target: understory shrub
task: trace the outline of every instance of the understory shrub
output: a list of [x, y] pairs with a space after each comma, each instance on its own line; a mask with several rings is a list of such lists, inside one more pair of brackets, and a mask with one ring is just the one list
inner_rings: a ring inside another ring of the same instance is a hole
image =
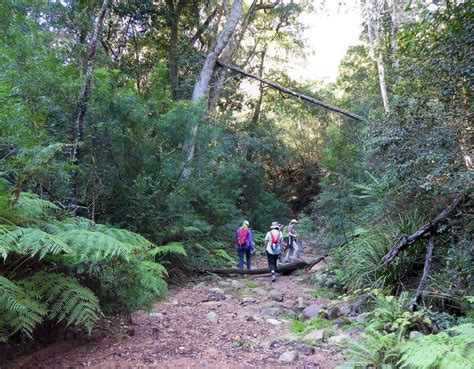
[[46, 320], [87, 329], [90, 333], [97, 319], [105, 312], [106, 314], [123, 313], [128, 315], [137, 309], [150, 308], [155, 300], [167, 295], [166, 268], [161, 261], [168, 254], [186, 256], [183, 244], [172, 243], [159, 248], [140, 235], [127, 230], [99, 224], [84, 218], [70, 216], [55, 205], [30, 193], [21, 193], [17, 199], [5, 191], [1, 191], [0, 246], [0, 258], [4, 261], [0, 266], [0, 342], [4, 342], [18, 333], [34, 340], [34, 330]]

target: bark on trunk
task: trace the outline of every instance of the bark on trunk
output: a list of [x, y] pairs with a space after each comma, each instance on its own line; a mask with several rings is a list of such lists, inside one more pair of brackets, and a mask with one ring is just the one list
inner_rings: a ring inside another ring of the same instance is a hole
[[447, 219], [462, 200], [462, 196], [456, 196], [453, 200], [448, 207], [447, 207], [431, 221], [427, 223], [420, 228], [415, 232], [410, 235], [405, 235], [401, 237], [384, 257], [382, 261], [385, 266], [392, 262], [397, 255], [417, 240], [426, 236], [436, 229], [438, 225], [447, 220]]
[[166, 2], [169, 10], [168, 25], [170, 29], [170, 39], [168, 57], [168, 63], [169, 77], [172, 96], [173, 99], [177, 99], [178, 95], [177, 91], [178, 89], [178, 43], [179, 19], [187, 0], [182, 0], [177, 2], [176, 4], [174, 0], [167, 0]]
[[[241, 15], [242, 7], [242, 0], [234, 0], [229, 16], [227, 18], [222, 31], [218, 38], [214, 47], [207, 56], [193, 90], [192, 99], [195, 103], [204, 102], [208, 93], [209, 85], [216, 62], [218, 57], [222, 52], [234, 32]], [[191, 169], [190, 165], [194, 157], [196, 142], [195, 142], [198, 131], [198, 122], [195, 122], [191, 128], [190, 137], [183, 146], [183, 150], [185, 155], [185, 161], [184, 168], [182, 172], [181, 180], [186, 181], [189, 177], [191, 173]]]
[[[277, 268], [276, 272], [283, 274], [288, 274], [298, 269], [310, 269], [311, 267], [325, 259], [327, 255], [316, 258], [308, 262], [303, 261], [299, 261], [283, 265]], [[268, 268], [262, 268], [247, 270], [244, 269], [241, 273], [238, 268], [231, 268], [227, 269], [216, 269], [208, 271], [211, 273], [227, 275], [232, 274], [239, 274], [254, 275], [265, 274], [270, 273]]]
[[410, 310], [414, 310], [415, 307], [418, 303], [420, 297], [425, 287], [427, 279], [429, 275], [431, 264], [432, 256], [434, 245], [434, 236], [430, 236], [428, 244], [427, 251], [425, 256], [425, 260], [422, 278], [421, 278], [417, 289], [411, 303]]
[[[370, 54], [371, 60], [375, 63], [377, 70], [382, 101], [385, 112], [389, 112], [389, 102], [386, 82], [385, 67], [382, 53], [380, 49], [381, 45], [381, 16], [384, 6], [384, 2], [380, 0], [366, 0], [366, 16], [369, 39]], [[377, 58], [375, 57], [376, 49], [378, 49], [377, 54]]]
[[[82, 155], [79, 145], [83, 142], [84, 136], [84, 121], [87, 110], [90, 90], [94, 67], [94, 59], [97, 49], [99, 38], [101, 33], [106, 12], [108, 6], [109, 0], [103, 0], [102, 6], [98, 17], [96, 23], [93, 36], [89, 50], [86, 67], [85, 79], [82, 88], [80, 100], [79, 111], [75, 123], [75, 142], [72, 149], [71, 157], [73, 163], [80, 166]], [[73, 210], [77, 205], [78, 170], [73, 173], [72, 184], [70, 194], [70, 205]]]
[[[259, 97], [255, 107], [254, 112], [252, 119], [252, 124], [256, 124], [258, 122], [260, 115], [263, 101], [264, 87], [264, 83], [260, 81], [259, 92]], [[261, 59], [258, 72], [260, 79], [263, 75], [263, 72], [264, 62], [267, 50], [267, 48], [265, 48], [262, 52]]]

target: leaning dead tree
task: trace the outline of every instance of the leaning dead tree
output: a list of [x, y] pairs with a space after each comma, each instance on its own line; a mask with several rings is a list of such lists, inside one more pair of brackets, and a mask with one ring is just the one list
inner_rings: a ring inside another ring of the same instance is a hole
[[447, 207], [431, 221], [425, 224], [415, 232], [409, 235], [404, 235], [400, 237], [398, 241], [394, 244], [388, 253], [384, 256], [383, 261], [384, 266], [386, 266], [391, 262], [392, 262], [397, 255], [419, 239], [423, 238], [435, 233], [437, 229], [440, 224], [446, 221], [453, 211], [459, 204], [462, 198], [461, 196], [456, 196], [453, 200], [448, 207]]
[[395, 258], [400, 253], [418, 240], [424, 238], [429, 237], [429, 239], [425, 259], [423, 273], [414, 296], [411, 303], [410, 310], [414, 310], [418, 303], [427, 281], [431, 266], [435, 235], [438, 231], [438, 227], [447, 220], [462, 200], [462, 196], [459, 195], [455, 197], [449, 205], [431, 221], [425, 224], [412, 234], [403, 236], [395, 243], [387, 254], [383, 257], [383, 265], [386, 266], [392, 262]]
[[[309, 269], [326, 258], [327, 254], [323, 256], [320, 256], [308, 262], [304, 261], [297, 261], [292, 263], [286, 264], [277, 268], [276, 272], [285, 275], [290, 273], [298, 269]], [[254, 275], [265, 274], [269, 273], [268, 268], [261, 268], [241, 271], [237, 268], [231, 268], [227, 269], [215, 269], [208, 272], [225, 275], [234, 274], [239, 274]]]
[[277, 83], [245, 71], [234, 66], [230, 64], [222, 62], [221, 60], [217, 60], [216, 64], [220, 66], [228, 69], [250, 78], [254, 79], [267, 85], [281, 92], [295, 97], [306, 102], [319, 106], [323, 107], [327, 109], [346, 116], [356, 120], [362, 121], [366, 119], [364, 117], [348, 111], [331, 104], [325, 102], [303, 94], [283, 86]]

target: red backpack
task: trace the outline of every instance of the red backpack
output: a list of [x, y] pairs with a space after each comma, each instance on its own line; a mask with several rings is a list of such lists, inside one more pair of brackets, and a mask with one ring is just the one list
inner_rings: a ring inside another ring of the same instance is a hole
[[241, 227], [238, 231], [237, 242], [239, 246], [242, 246], [247, 244], [248, 235], [248, 231], [242, 228]]
[[272, 245], [275, 245], [279, 243], [280, 239], [280, 232], [275, 236], [273, 232], [270, 232], [272, 243]]

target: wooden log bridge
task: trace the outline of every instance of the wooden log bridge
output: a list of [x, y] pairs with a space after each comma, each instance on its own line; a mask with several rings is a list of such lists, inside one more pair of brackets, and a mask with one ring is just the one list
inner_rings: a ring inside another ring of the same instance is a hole
[[[276, 272], [281, 274], [286, 275], [298, 269], [309, 269], [326, 258], [328, 256], [326, 255], [315, 258], [308, 262], [306, 261], [298, 261], [291, 263], [285, 264], [277, 268]], [[265, 274], [269, 273], [268, 267], [262, 268], [247, 270], [245, 269], [240, 272], [239, 268], [215, 269], [208, 272], [227, 275], [232, 274], [239, 274], [254, 275]]]
[[295, 97], [309, 103], [323, 107], [327, 109], [346, 116], [361, 122], [366, 119], [364, 117], [343, 109], [336, 106], [292, 90], [277, 83], [240, 69], [233, 65], [217, 60], [216, 63], [218, 65], [250, 78], [254, 79], [271, 87], [281, 92]]

